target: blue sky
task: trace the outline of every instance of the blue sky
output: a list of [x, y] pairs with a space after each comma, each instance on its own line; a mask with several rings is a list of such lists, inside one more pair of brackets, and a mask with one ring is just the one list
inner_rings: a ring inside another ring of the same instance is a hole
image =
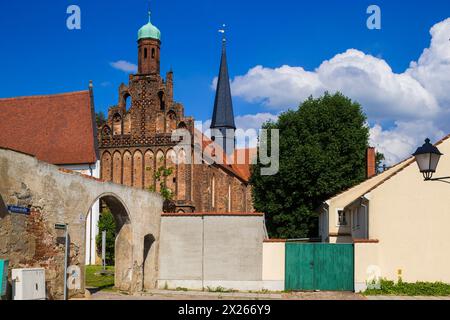
[[[450, 0], [412, 1], [319, 0], [311, 1], [278, 0], [215, 1], [207, 0], [151, 0], [152, 22], [162, 31], [162, 74], [172, 68], [175, 74], [175, 99], [185, 105], [186, 114], [206, 122], [211, 117], [214, 94], [211, 84], [218, 71], [220, 55], [220, 36], [217, 31], [223, 22], [227, 24], [229, 69], [233, 80], [235, 114], [257, 125], [260, 114], [276, 114], [289, 108], [296, 107], [304, 95], [318, 95], [323, 88], [335, 88], [327, 85], [306, 86], [287, 80], [293, 91], [303, 92], [298, 96], [287, 90], [286, 94], [292, 96], [285, 99], [270, 95], [271, 90], [283, 91], [286, 80], [280, 80], [267, 90], [266, 83], [280, 75], [278, 68], [284, 65], [298, 77], [304, 76], [296, 67], [313, 73], [320, 65], [351, 48], [365, 55], [361, 59], [365, 61], [372, 56], [379, 62], [386, 63], [395, 75], [403, 74], [409, 67], [411, 61], [416, 61], [430, 45], [430, 28], [450, 16]], [[0, 36], [2, 40], [0, 84], [0, 97], [56, 93], [87, 89], [89, 79], [94, 81], [96, 109], [106, 112], [108, 107], [117, 103], [117, 89], [121, 82], [127, 82], [128, 74], [112, 67], [111, 63], [121, 60], [136, 63], [136, 31], [147, 22], [148, 0], [113, 1], [93, 0], [43, 0], [6, 2], [0, 3]], [[392, 138], [403, 131], [406, 124], [413, 125], [424, 116], [418, 112], [400, 109], [396, 112], [397, 105], [391, 101], [382, 102], [363, 88], [356, 93], [348, 88], [355, 79], [350, 77], [350, 84], [342, 84], [344, 93], [361, 102], [369, 117], [369, 123], [373, 129], [381, 130], [373, 142], [380, 148], [393, 153], [393, 161], [402, 158], [419, 139], [398, 143], [409, 144], [409, 149], [389, 150], [380, 139]], [[71, 3], [81, 7], [82, 30], [71, 31], [66, 28], [66, 9]], [[366, 8], [376, 3], [382, 10], [382, 30], [368, 30]], [[430, 119], [433, 124], [423, 124], [419, 131], [424, 134], [432, 127], [431, 138], [450, 131], [450, 127], [437, 118]], [[439, 110], [446, 108], [449, 99], [436, 93]], [[267, 79], [258, 71], [258, 77], [249, 76], [249, 71], [260, 65]], [[333, 76], [349, 79], [347, 65], [344, 71]], [[422, 87], [427, 87], [423, 76], [417, 75]], [[434, 101], [428, 106], [433, 113]]]

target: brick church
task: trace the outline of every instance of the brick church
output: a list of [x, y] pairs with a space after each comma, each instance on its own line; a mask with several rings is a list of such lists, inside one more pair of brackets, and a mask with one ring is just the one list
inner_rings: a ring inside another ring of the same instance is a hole
[[[149, 22], [138, 31], [138, 74], [130, 75], [128, 85], [122, 84], [119, 88], [118, 104], [109, 109], [106, 123], [99, 128], [98, 133], [102, 179], [133, 187], [161, 191], [161, 180], [165, 179], [165, 186], [173, 194], [169, 211], [180, 213], [203, 212], [253, 212], [251, 190], [249, 184], [250, 170], [249, 161], [256, 153], [255, 149], [235, 149], [235, 126], [224, 39], [211, 127], [217, 134], [209, 139], [194, 127], [194, 119], [185, 115], [183, 105], [174, 100], [174, 79], [172, 70], [167, 73], [165, 79], [160, 75], [160, 63], [161, 33], [151, 22], [149, 17]], [[215, 163], [206, 156], [201, 162], [187, 161], [187, 157], [193, 158], [196, 152], [208, 150], [207, 154], [214, 155], [221, 148], [225, 163]], [[188, 139], [181, 149], [176, 147], [183, 138], [174, 141], [172, 134], [174, 130], [184, 131], [197, 138]], [[155, 174], [161, 168], [170, 168], [171, 174], [161, 177]], [[239, 154], [239, 164], [234, 164]]]

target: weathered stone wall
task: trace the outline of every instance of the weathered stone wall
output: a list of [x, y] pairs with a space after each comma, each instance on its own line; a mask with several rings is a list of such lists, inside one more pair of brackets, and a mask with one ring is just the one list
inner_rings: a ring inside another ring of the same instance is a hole
[[248, 213], [246, 214], [204, 214], [174, 215], [166, 214], [162, 215], [161, 230], [160, 255], [159, 264], [160, 268], [158, 286], [162, 288], [175, 288], [180, 287], [194, 289], [200, 289], [208, 287], [221, 287], [239, 290], [259, 290], [263, 289], [262, 274], [262, 260], [264, 233], [264, 215]]
[[[162, 210], [162, 200], [160, 196], [146, 191], [91, 179], [71, 172], [64, 172], [55, 166], [41, 162], [30, 156], [5, 149], [0, 149], [0, 258], [10, 260], [10, 268], [42, 267], [46, 269], [47, 292], [50, 298], [59, 299], [63, 294], [63, 271], [64, 247], [61, 235], [53, 228], [56, 223], [69, 223], [70, 247], [70, 264], [81, 267], [81, 290], [71, 290], [71, 295], [84, 293], [85, 219], [90, 208], [97, 199], [101, 198], [108, 204], [120, 228], [117, 247], [128, 254], [118, 254], [116, 261], [117, 268], [116, 285], [126, 290], [139, 291], [145, 288], [156, 287], [160, 221], [160, 214]], [[32, 210], [30, 216], [10, 213], [6, 209], [6, 205], [16, 205], [28, 207]]]

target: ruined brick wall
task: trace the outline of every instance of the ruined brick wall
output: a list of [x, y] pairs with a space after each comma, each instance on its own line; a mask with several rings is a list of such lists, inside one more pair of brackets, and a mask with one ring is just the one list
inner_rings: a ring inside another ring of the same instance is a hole
[[[46, 292], [49, 299], [63, 299], [64, 267], [64, 239], [59, 238], [54, 228], [50, 228], [45, 220], [46, 214], [41, 208], [33, 208], [29, 216], [23, 215], [11, 215], [2, 207], [3, 211], [1, 215], [0, 242], [0, 256], [10, 259], [10, 268], [44, 268], [46, 271]], [[81, 254], [80, 247], [74, 243], [71, 243], [69, 265], [78, 265], [81, 269]]]
[[[116, 280], [117, 285], [132, 292], [140, 291], [144, 288], [155, 288], [157, 279], [157, 270], [160, 215], [162, 210], [162, 200], [159, 195], [141, 190], [103, 182], [64, 170], [52, 165], [41, 162], [30, 156], [0, 148], [0, 259], [10, 260], [10, 268], [44, 267], [46, 271], [47, 291], [49, 299], [60, 299], [63, 295], [63, 277], [64, 243], [55, 227], [57, 223], [69, 224], [70, 248], [69, 266], [80, 266], [80, 289], [70, 290], [70, 296], [84, 294], [84, 276], [86, 217], [95, 201], [100, 198], [108, 204], [120, 229], [117, 245], [130, 255], [119, 253], [116, 248], [116, 264], [119, 269]], [[11, 213], [6, 209], [8, 204], [32, 209], [30, 215]], [[151, 245], [144, 249], [145, 238], [153, 239]]]

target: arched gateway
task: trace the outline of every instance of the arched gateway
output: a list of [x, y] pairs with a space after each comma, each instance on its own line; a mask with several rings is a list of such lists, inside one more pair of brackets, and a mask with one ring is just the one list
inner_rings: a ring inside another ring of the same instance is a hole
[[[84, 271], [86, 240], [86, 217], [93, 203], [100, 199], [106, 203], [115, 219], [117, 228], [116, 249], [116, 274], [115, 285], [122, 290], [136, 292], [156, 287], [159, 233], [162, 207], [162, 200], [159, 195], [143, 190], [128, 187], [80, 175], [37, 160], [33, 157], [22, 153], [0, 148], [0, 196], [3, 200], [1, 204], [0, 233], [1, 258], [10, 259], [10, 268], [42, 267], [46, 269], [46, 288], [50, 299], [61, 299], [63, 294], [64, 247], [58, 239], [58, 232], [55, 228], [55, 224], [68, 224], [70, 239], [70, 254], [69, 265], [80, 269], [79, 279], [80, 287], [69, 290], [69, 296], [84, 294]], [[16, 214], [5, 209], [9, 205], [25, 207], [30, 209], [30, 214]]]

